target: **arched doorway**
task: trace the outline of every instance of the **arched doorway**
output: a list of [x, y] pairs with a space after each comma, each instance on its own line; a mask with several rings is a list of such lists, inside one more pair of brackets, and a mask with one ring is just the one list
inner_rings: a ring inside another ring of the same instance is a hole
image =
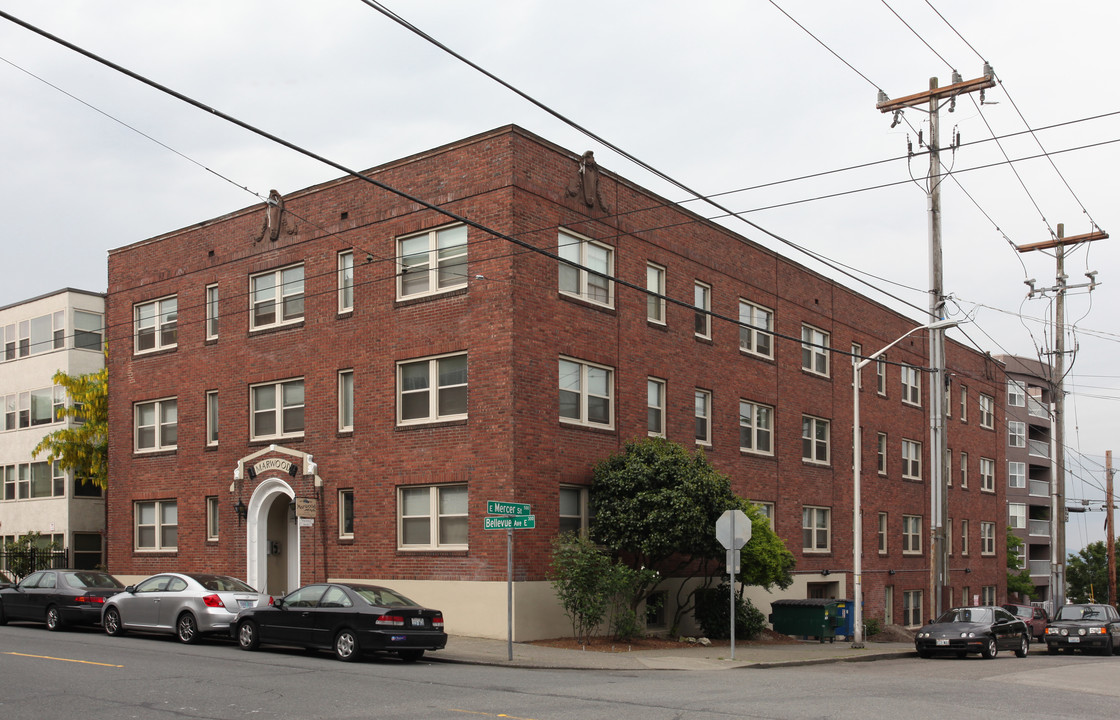
[[300, 561], [299, 530], [290, 507], [295, 495], [294, 491], [284, 480], [277, 478], [268, 478], [261, 481], [254, 491], [249, 503], [247, 517], [247, 582], [259, 590], [275, 596], [281, 596], [300, 586]]

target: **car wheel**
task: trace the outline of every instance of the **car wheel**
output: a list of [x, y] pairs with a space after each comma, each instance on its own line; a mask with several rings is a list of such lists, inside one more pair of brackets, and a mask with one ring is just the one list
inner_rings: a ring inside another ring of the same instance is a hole
[[123, 635], [125, 631], [121, 619], [118, 609], [115, 607], [110, 607], [105, 612], [103, 619], [103, 625], [107, 634], [111, 636], [118, 636]]
[[176, 634], [178, 639], [185, 644], [192, 644], [198, 641], [199, 635], [197, 621], [191, 613], [185, 611], [178, 619], [176, 623]]
[[1018, 658], [1026, 658], [1029, 650], [1029, 640], [1028, 635], [1024, 633], [1021, 637], [1019, 646], [1015, 653]]
[[251, 620], [244, 620], [238, 627], [238, 643], [241, 649], [249, 651], [258, 649], [260, 643], [257, 624]]
[[0, 626], [3, 626], [7, 624], [7, 619], [3, 609], [3, 605], [0, 605]]
[[333, 647], [336, 656], [339, 660], [350, 662], [358, 659], [360, 652], [356, 634], [351, 629], [343, 629], [336, 635]]
[[425, 651], [422, 649], [411, 649], [407, 650], [403, 650], [397, 651], [397, 654], [403, 662], [412, 663], [419, 661], [423, 656]]
[[62, 628], [63, 624], [60, 612], [57, 606], [52, 605], [46, 609], [45, 623], [48, 631], [56, 631]]
[[998, 655], [999, 649], [995, 638], [988, 638], [986, 646], [982, 652], [982, 656], [986, 659], [995, 659]]

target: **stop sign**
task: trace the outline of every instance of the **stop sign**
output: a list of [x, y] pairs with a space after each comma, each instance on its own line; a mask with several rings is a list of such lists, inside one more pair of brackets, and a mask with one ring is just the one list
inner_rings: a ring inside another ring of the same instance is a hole
[[751, 537], [752, 533], [752, 526], [748, 518], [741, 510], [726, 510], [716, 522], [716, 537], [723, 547], [730, 550], [737, 550], [742, 548]]

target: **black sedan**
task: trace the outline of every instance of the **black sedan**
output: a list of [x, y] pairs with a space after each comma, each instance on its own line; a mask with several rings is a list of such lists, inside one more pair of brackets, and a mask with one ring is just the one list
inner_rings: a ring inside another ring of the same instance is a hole
[[356, 661], [364, 652], [381, 651], [392, 652], [406, 662], [418, 661], [426, 650], [437, 650], [446, 647], [443, 617], [441, 611], [424, 608], [392, 590], [383, 587], [345, 583], [325, 583], [305, 586], [274, 602], [273, 606], [260, 606], [242, 610], [231, 625], [232, 634], [243, 650], [255, 650], [262, 644], [293, 646], [315, 649], [331, 649], [337, 658], [344, 661]]
[[922, 627], [915, 636], [915, 647], [920, 657], [927, 658], [936, 653], [954, 653], [959, 659], [970, 653], [978, 653], [987, 659], [995, 658], [1001, 649], [1014, 650], [1017, 657], [1023, 658], [1027, 656], [1030, 640], [1029, 631], [1025, 623], [1002, 608], [989, 606], [955, 608], [946, 612], [932, 623]]
[[1062, 605], [1045, 631], [1048, 654], [1055, 655], [1061, 650], [1070, 653], [1077, 649], [1087, 652], [1092, 649], [1105, 655], [1120, 651], [1120, 615], [1113, 606], [1101, 604]]
[[57, 630], [68, 624], [79, 625], [95, 625], [100, 623], [102, 609], [106, 599], [120, 592], [124, 586], [113, 576], [100, 571], [67, 569], [51, 569], [34, 572], [23, 579], [17, 586], [0, 589], [0, 626], [10, 620], [25, 620], [45, 623], [48, 630]]

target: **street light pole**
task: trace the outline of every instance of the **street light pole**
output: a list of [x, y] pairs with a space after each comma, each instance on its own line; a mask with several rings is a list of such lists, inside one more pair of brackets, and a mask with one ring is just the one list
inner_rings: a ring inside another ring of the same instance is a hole
[[959, 324], [959, 320], [941, 320], [913, 328], [878, 351], [862, 359], [853, 357], [853, 551], [853, 639], [852, 648], [864, 648], [862, 584], [862, 538], [861, 489], [862, 453], [859, 394], [860, 390], [859, 373], [867, 365], [912, 334], [920, 330], [941, 331]]

